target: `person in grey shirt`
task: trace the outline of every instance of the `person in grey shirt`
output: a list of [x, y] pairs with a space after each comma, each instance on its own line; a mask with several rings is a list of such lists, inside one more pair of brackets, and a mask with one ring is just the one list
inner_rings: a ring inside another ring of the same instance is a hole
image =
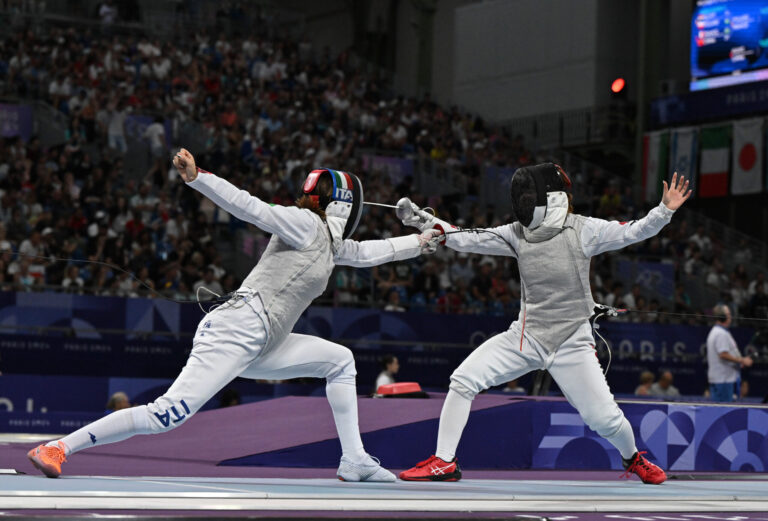
[[673, 376], [670, 371], [666, 371], [661, 374], [658, 381], [654, 383], [650, 386], [649, 395], [664, 399], [676, 399], [680, 397], [680, 392], [676, 387], [672, 385], [673, 380]]

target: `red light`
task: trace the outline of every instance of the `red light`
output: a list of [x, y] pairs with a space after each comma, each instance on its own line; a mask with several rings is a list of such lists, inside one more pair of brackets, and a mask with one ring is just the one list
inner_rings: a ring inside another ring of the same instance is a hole
[[624, 88], [625, 84], [625, 80], [622, 78], [618, 78], [613, 81], [611, 88], [612, 92], [617, 93], [618, 93]]

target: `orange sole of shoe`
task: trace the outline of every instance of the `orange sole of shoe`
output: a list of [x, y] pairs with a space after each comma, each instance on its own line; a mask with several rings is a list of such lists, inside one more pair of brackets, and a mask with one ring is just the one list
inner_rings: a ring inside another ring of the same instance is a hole
[[33, 456], [28, 455], [28, 458], [34, 466], [36, 468], [46, 476], [46, 477], [51, 478], [55, 478], [59, 477], [59, 474], [55, 473], [51, 473], [36, 461]]

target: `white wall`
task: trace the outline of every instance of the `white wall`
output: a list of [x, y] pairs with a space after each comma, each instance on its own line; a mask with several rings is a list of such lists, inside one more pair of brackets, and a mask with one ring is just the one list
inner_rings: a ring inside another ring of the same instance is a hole
[[455, 36], [454, 47], [453, 96], [456, 103], [491, 120], [503, 120], [544, 113], [580, 108], [592, 105], [595, 99], [597, 24], [597, 0], [492, 0], [456, 8], [454, 22]]

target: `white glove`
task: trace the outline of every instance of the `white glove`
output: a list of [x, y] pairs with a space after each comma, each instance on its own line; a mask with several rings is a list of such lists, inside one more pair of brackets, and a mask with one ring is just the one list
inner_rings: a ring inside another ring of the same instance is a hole
[[438, 229], [431, 228], [417, 236], [421, 250], [421, 254], [430, 254], [435, 253], [437, 247], [445, 238], [444, 233]]
[[435, 216], [421, 209], [408, 198], [402, 198], [397, 202], [396, 216], [402, 221], [403, 225], [415, 227], [422, 231], [433, 228], [435, 221]]

